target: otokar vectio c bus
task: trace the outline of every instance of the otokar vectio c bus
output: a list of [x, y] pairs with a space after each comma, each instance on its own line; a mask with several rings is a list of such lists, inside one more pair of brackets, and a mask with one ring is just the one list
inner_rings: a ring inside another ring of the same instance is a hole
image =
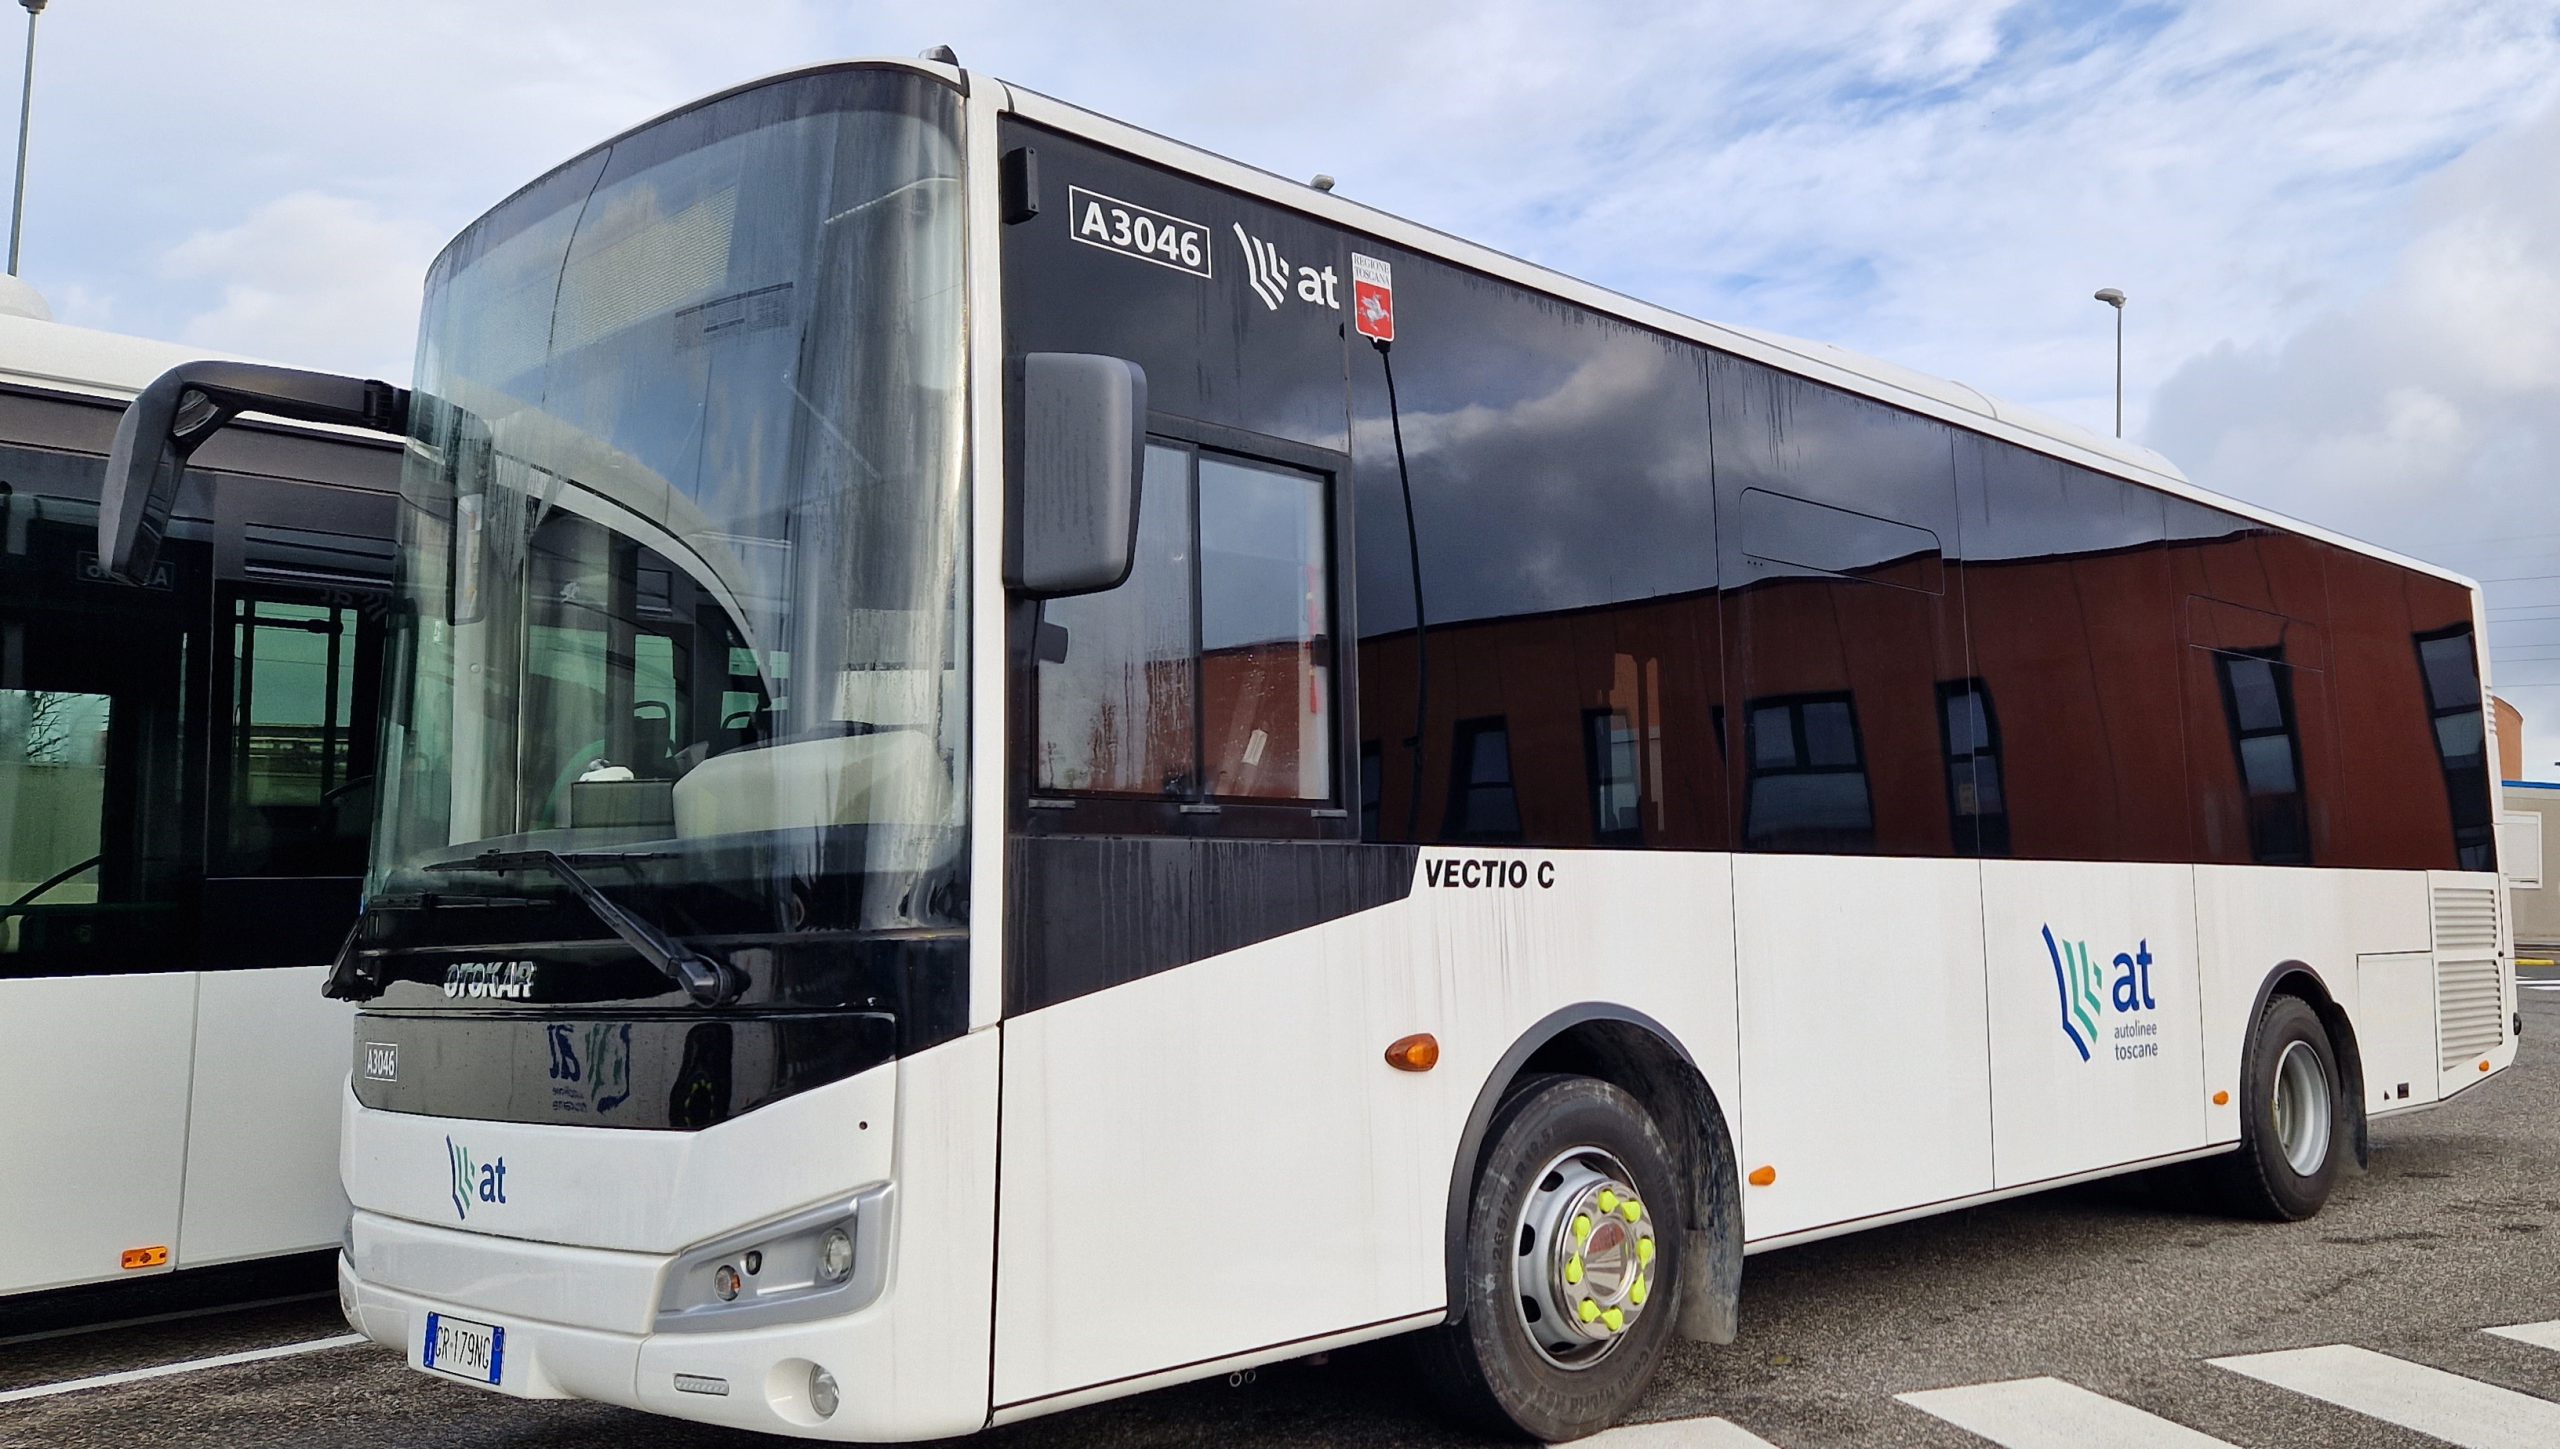
[[845, 1440], [945, 1435], [1362, 1340], [1413, 1333], [1435, 1390], [1495, 1431], [1563, 1439], [1626, 1412], [1674, 1336], [1730, 1340], [1746, 1253], [2051, 1185], [2183, 1160], [2242, 1212], [2312, 1214], [2378, 1115], [2435, 1104], [2512, 1061], [2514, 1001], [2492, 833], [2477, 589], [2461, 578], [2200, 492], [2157, 457], [1835, 349], [1690, 321], [939, 61], [825, 65], [742, 86], [627, 132], [534, 181], [461, 233], [430, 271], [414, 390], [306, 374], [182, 367], [136, 401], [101, 530], [117, 571], [148, 566], [169, 468], [235, 409], [371, 424], [409, 440], [376, 826], [363, 920], [331, 983], [359, 1004], [342, 1150], [354, 1215], [339, 1283], [348, 1320], [422, 1369], [521, 1397], [577, 1396], [759, 1430]]

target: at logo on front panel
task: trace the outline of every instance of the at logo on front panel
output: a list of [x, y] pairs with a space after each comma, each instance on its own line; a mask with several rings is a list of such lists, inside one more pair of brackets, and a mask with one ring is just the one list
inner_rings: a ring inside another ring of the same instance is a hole
[[459, 1220], [466, 1222], [475, 1205], [504, 1205], [508, 1200], [506, 1194], [506, 1163], [502, 1155], [486, 1163], [476, 1162], [469, 1148], [446, 1136], [450, 1174], [450, 1196]]
[[2058, 998], [2060, 1028], [2083, 1062], [2102, 1059], [2132, 1061], [2156, 1058], [2160, 1053], [2158, 1007], [2152, 984], [2153, 957], [2145, 938], [2130, 951], [2118, 951], [2104, 966], [2093, 960], [2087, 942], [2057, 938], [2049, 924], [2041, 931]]

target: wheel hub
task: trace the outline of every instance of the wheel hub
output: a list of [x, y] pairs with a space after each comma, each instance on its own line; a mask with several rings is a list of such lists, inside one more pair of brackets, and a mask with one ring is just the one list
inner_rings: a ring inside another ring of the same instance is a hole
[[2329, 1153], [2332, 1117], [2328, 1075], [2317, 1053], [2304, 1041], [2290, 1042], [2281, 1056], [2275, 1073], [2273, 1110], [2278, 1147], [2295, 1173], [2308, 1177], [2318, 1171]]
[[1645, 1311], [1652, 1293], [1657, 1247], [1653, 1216], [1613, 1154], [1586, 1146], [1561, 1154], [1538, 1176], [1522, 1205], [1515, 1234], [1514, 1286], [1518, 1310], [1531, 1340], [1549, 1361], [1565, 1368], [1585, 1368], [1607, 1354]]

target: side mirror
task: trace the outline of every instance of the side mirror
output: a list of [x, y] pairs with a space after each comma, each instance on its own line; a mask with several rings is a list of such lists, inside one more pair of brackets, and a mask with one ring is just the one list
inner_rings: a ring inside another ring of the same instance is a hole
[[174, 367], [139, 392], [123, 413], [113, 440], [102, 491], [99, 521], [99, 559], [109, 575], [131, 583], [149, 575], [167, 529], [187, 461], [204, 441], [243, 411], [403, 435], [407, 428], [408, 392], [386, 383], [251, 363], [201, 360]]
[[1004, 578], [1009, 589], [1040, 598], [1064, 597], [1113, 589], [1127, 578], [1134, 560], [1144, 449], [1147, 390], [1144, 372], [1136, 363], [1096, 354], [1028, 353], [1013, 360], [1008, 370], [1008, 520]]

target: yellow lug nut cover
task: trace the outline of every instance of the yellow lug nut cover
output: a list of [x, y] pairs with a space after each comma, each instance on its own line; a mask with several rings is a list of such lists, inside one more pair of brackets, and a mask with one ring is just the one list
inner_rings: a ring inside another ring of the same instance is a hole
[[1639, 1240], [1636, 1250], [1639, 1263], [1650, 1264], [1655, 1255], [1655, 1245], [1654, 1240], [1648, 1237]]
[[1587, 1242], [1593, 1230], [1592, 1219], [1586, 1215], [1576, 1215], [1572, 1225], [1572, 1230], [1577, 1244]]
[[1603, 1212], [1610, 1212], [1616, 1210], [1619, 1200], [1614, 1190], [1604, 1188], [1598, 1195], [1598, 1205]]
[[1631, 1224], [1640, 1221], [1642, 1214], [1642, 1208], [1640, 1202], [1634, 1199], [1626, 1199], [1623, 1204], [1621, 1210], [1623, 1216]]
[[1622, 1311], [1612, 1307], [1601, 1315], [1602, 1320], [1613, 1333], [1623, 1330], [1625, 1323], [1625, 1317]]
[[1596, 1302], [1586, 1299], [1580, 1303], [1578, 1310], [1581, 1321], [1588, 1323], [1593, 1321], [1599, 1317], [1601, 1312]]
[[1582, 1281], [1584, 1274], [1582, 1258], [1577, 1254], [1569, 1258], [1564, 1270], [1564, 1279], [1569, 1284], [1578, 1284]]
[[1640, 1307], [1644, 1304], [1649, 1293], [1649, 1279], [1639, 1276], [1629, 1291], [1629, 1301], [1634, 1305]]

